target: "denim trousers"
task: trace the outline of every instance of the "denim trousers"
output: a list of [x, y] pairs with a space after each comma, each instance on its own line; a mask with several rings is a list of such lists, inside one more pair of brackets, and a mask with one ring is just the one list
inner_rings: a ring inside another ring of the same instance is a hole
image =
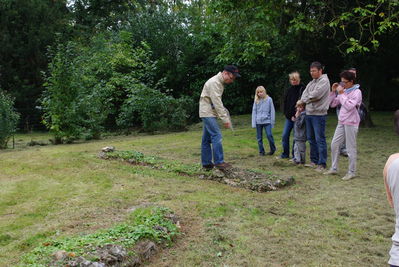
[[201, 161], [203, 166], [212, 164], [212, 157], [214, 164], [219, 164], [224, 162], [224, 157], [222, 143], [222, 137], [220, 128], [215, 117], [204, 117], [200, 119], [202, 119], [203, 123], [203, 131], [201, 147]]
[[273, 136], [272, 133], [272, 125], [270, 124], [256, 124], [256, 129], [257, 139], [259, 151], [260, 154], [265, 154], [265, 152], [263, 144], [263, 139], [262, 134], [264, 128], [265, 130], [266, 136], [268, 140], [270, 149], [270, 152], [274, 152], [276, 149]]
[[[291, 120], [286, 119], [285, 122], [282, 137], [282, 143], [283, 151], [281, 155], [281, 158], [289, 158], [290, 150], [290, 137], [291, 131], [292, 131], [294, 126], [294, 122]], [[292, 147], [292, 157], [294, 157], [294, 145], [295, 141], [294, 140]]]
[[307, 115], [305, 121], [306, 119], [306, 133], [310, 146], [310, 160], [314, 163], [321, 166], [326, 167], [327, 155], [327, 146], [326, 142], [325, 131], [327, 115]]

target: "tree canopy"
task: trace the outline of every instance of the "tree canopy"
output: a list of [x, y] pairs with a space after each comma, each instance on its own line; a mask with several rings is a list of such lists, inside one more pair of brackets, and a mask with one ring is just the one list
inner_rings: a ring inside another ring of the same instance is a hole
[[[250, 112], [253, 93], [257, 85], [264, 85], [277, 104], [288, 85], [287, 73], [297, 69], [301, 74], [303, 82], [309, 81], [308, 66], [313, 61], [321, 61], [326, 67], [326, 71], [332, 81], [337, 80], [340, 71], [349, 67], [357, 67], [365, 99], [371, 110], [391, 110], [397, 108], [399, 76], [396, 64], [399, 58], [395, 48], [399, 38], [399, 1], [375, 0], [335, 1], [307, 0], [236, 1], [224, 0], [161, 0], [141, 1], [119, 0], [115, 1], [103, 0], [47, 1], [37, 0], [0, 0], [0, 50], [0, 86], [15, 98], [15, 107], [22, 116], [18, 128], [28, 130], [52, 127], [51, 122], [57, 119], [48, 112], [66, 115], [63, 111], [73, 107], [74, 112], [82, 111], [75, 117], [81, 129], [97, 129], [89, 134], [106, 129], [152, 126], [146, 124], [146, 116], [138, 114], [133, 102], [134, 97], [154, 89], [153, 96], [171, 100], [165, 110], [175, 107], [185, 119], [183, 123], [197, 119], [197, 101], [204, 82], [226, 64], [238, 64], [243, 77], [229, 89], [224, 101], [233, 114]], [[60, 96], [58, 104], [48, 102], [56, 95]], [[89, 101], [90, 105], [83, 105], [83, 99]], [[86, 116], [93, 119], [90, 124]], [[135, 117], [127, 120], [128, 115]]]

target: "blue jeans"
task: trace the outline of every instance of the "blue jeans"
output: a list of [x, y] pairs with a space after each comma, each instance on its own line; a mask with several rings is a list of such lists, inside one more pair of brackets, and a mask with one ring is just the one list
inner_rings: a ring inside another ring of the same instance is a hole
[[[221, 132], [219, 126], [215, 117], [204, 117], [200, 119], [202, 119], [203, 123], [203, 131], [201, 149], [201, 161], [203, 166], [212, 164], [212, 156], [215, 164], [219, 164], [224, 162], [224, 157], [222, 143], [222, 137]], [[212, 143], [212, 148], [211, 146]]]
[[273, 136], [272, 133], [272, 125], [270, 124], [256, 124], [256, 129], [257, 137], [259, 152], [261, 154], [265, 154], [265, 151], [263, 145], [263, 140], [262, 136], [263, 128], [265, 129], [267, 140], [268, 138], [270, 148], [270, 152], [274, 153], [276, 149]]
[[321, 166], [326, 167], [327, 155], [327, 147], [325, 133], [326, 122], [327, 116], [325, 115], [306, 115], [306, 130], [307, 138], [310, 144], [310, 156], [311, 162]]
[[[290, 145], [289, 143], [291, 131], [292, 131], [294, 126], [294, 122], [290, 120], [286, 119], [285, 122], [283, 131], [282, 140], [283, 151], [280, 157], [283, 158], [289, 158], [290, 150]], [[292, 155], [294, 158], [294, 145], [295, 141], [294, 140], [292, 147]]]

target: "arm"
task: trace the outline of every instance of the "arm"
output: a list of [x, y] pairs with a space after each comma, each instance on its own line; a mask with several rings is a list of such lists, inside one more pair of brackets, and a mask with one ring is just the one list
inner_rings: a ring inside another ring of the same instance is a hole
[[256, 112], [257, 114], [256, 109], [256, 104], [254, 100], [252, 111], [252, 128], [255, 128], [256, 126]]
[[270, 100], [270, 112], [271, 122], [272, 128], [274, 127], [275, 123], [275, 110], [272, 98], [270, 97], [269, 96]]
[[313, 102], [317, 101], [323, 97], [323, 95], [330, 90], [330, 85], [328, 79], [323, 79], [318, 82], [315, 88], [315, 89], [308, 93], [309, 102]]
[[221, 99], [223, 92], [223, 85], [218, 83], [214, 83], [213, 85], [208, 88], [209, 96], [211, 99], [213, 105], [218, 116], [223, 122], [224, 124], [229, 123], [230, 123], [230, 120], [225, 108], [223, 104]]
[[392, 162], [393, 161], [398, 158], [399, 158], [399, 153], [397, 153], [392, 155], [388, 158], [388, 159], [383, 170], [383, 174], [384, 182], [386, 193], [387, 199], [391, 207], [393, 208], [393, 201], [392, 194], [390, 190], [388, 185], [387, 178], [388, 170]]
[[302, 94], [300, 99], [306, 103], [309, 103], [308, 91], [309, 85], [310, 84], [308, 84]]
[[335, 92], [333, 91], [331, 92], [330, 93], [329, 97], [330, 103], [330, 107], [334, 108], [335, 107], [339, 104], [340, 104], [339, 99], [337, 97]]
[[305, 117], [307, 116], [303, 115], [301, 115], [296, 118], [297, 122], [296, 122], [299, 128], [302, 128], [304, 126], [305, 122]]

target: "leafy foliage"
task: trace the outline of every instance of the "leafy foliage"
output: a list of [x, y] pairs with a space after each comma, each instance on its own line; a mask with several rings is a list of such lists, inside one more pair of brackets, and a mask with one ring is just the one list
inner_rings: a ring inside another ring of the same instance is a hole
[[67, 0], [50, 1], [34, 0], [18, 1], [20, 0], [0, 0], [0, 74], [0, 87], [9, 92], [15, 99], [15, 104], [16, 110], [21, 114], [20, 129], [29, 130], [33, 128], [44, 128], [40, 123], [40, 113], [35, 108], [38, 99], [43, 89], [43, 80], [41, 75], [41, 71], [46, 71], [48, 62], [46, 55], [46, 51], [48, 46], [53, 44], [57, 35], [63, 36], [64, 40], [68, 38], [71, 26], [68, 22], [70, 15], [66, 6]]
[[52, 256], [56, 251], [64, 250], [74, 257], [82, 256], [87, 257], [91, 255], [98, 248], [108, 244], [116, 244], [124, 246], [126, 248], [131, 248], [140, 240], [145, 239], [149, 239], [159, 243], [170, 243], [175, 236], [179, 233], [178, 228], [173, 222], [166, 218], [166, 215], [173, 213], [170, 209], [161, 207], [155, 207], [151, 208], [138, 208], [131, 214], [126, 222], [105, 230], [101, 230], [95, 233], [86, 235], [71, 237], [67, 237], [56, 240], [49, 240], [34, 249], [22, 258], [21, 266], [47, 266], [51, 263]]
[[[373, 61], [383, 82], [378, 84], [367, 77], [361, 78], [370, 106], [381, 109], [391, 109], [396, 103], [386, 105], [381, 99], [388, 93], [395, 94], [397, 72], [389, 73], [382, 71], [387, 63], [394, 65], [398, 58], [391, 48], [399, 39], [397, 32], [399, 25], [399, 1], [375, 0], [345, 1], [297, 0], [246, 1], [210, 0], [177, 1], [163, 0], [152, 1], [106, 0], [47, 1], [30, 0], [25, 2], [0, 0], [1, 29], [0, 84], [16, 97], [16, 108], [21, 114], [25, 129], [32, 129], [31, 121], [40, 119], [44, 110], [44, 124], [55, 133], [57, 142], [70, 142], [77, 138], [99, 138], [102, 132], [119, 127], [126, 129], [139, 127], [146, 131], [155, 131], [161, 129], [183, 129], [187, 123], [197, 120], [198, 100], [203, 84], [226, 64], [237, 64], [243, 75], [234, 85], [227, 87], [224, 103], [234, 115], [250, 112], [253, 92], [257, 85], [264, 85], [276, 103], [280, 102], [284, 89], [288, 87], [287, 74], [296, 69], [303, 75], [304, 84], [309, 78], [307, 69], [310, 62], [317, 60], [325, 64], [330, 77], [335, 77], [345, 66], [358, 67], [360, 74], [369, 72], [369, 64], [363, 62]], [[58, 82], [61, 92], [69, 93], [51, 104], [47, 101], [54, 98], [53, 90]], [[37, 98], [41, 95], [42, 110], [35, 109]], [[377, 97], [371, 97], [371, 87], [382, 87], [384, 91], [372, 91]], [[48, 44], [52, 47], [49, 58], [44, 57]], [[40, 70], [46, 71], [44, 87]], [[155, 99], [141, 93], [152, 95]], [[157, 118], [155, 114], [163, 114]]]
[[70, 142], [78, 138], [99, 138], [101, 133], [105, 128], [114, 126], [117, 120], [119, 127], [129, 127], [142, 125], [145, 130], [170, 129], [180, 129], [185, 126], [187, 116], [184, 109], [185, 99], [176, 99], [155, 89], [162, 88], [162, 81], [155, 82], [154, 77], [155, 62], [150, 60], [151, 52], [146, 42], [135, 46], [129, 32], [123, 31], [117, 34], [109, 36], [99, 35], [93, 38], [88, 47], [75, 42], [70, 42], [65, 45], [60, 43], [55, 50], [46, 81], [46, 89], [41, 100], [44, 116], [43, 122], [54, 134], [57, 143]]
[[8, 95], [0, 89], [0, 149], [8, 148], [7, 146], [9, 139], [16, 130], [19, 118], [20, 115], [14, 110], [14, 99]]
[[163, 129], [178, 130], [184, 129], [187, 123], [187, 106], [190, 101], [188, 98], [184, 98], [176, 99], [159, 91], [150, 88], [142, 84], [136, 84], [137, 87], [129, 93], [128, 97], [122, 106], [120, 115], [118, 119], [118, 125], [126, 127], [133, 124], [138, 121], [142, 123], [144, 130], [149, 131], [154, 131]]

